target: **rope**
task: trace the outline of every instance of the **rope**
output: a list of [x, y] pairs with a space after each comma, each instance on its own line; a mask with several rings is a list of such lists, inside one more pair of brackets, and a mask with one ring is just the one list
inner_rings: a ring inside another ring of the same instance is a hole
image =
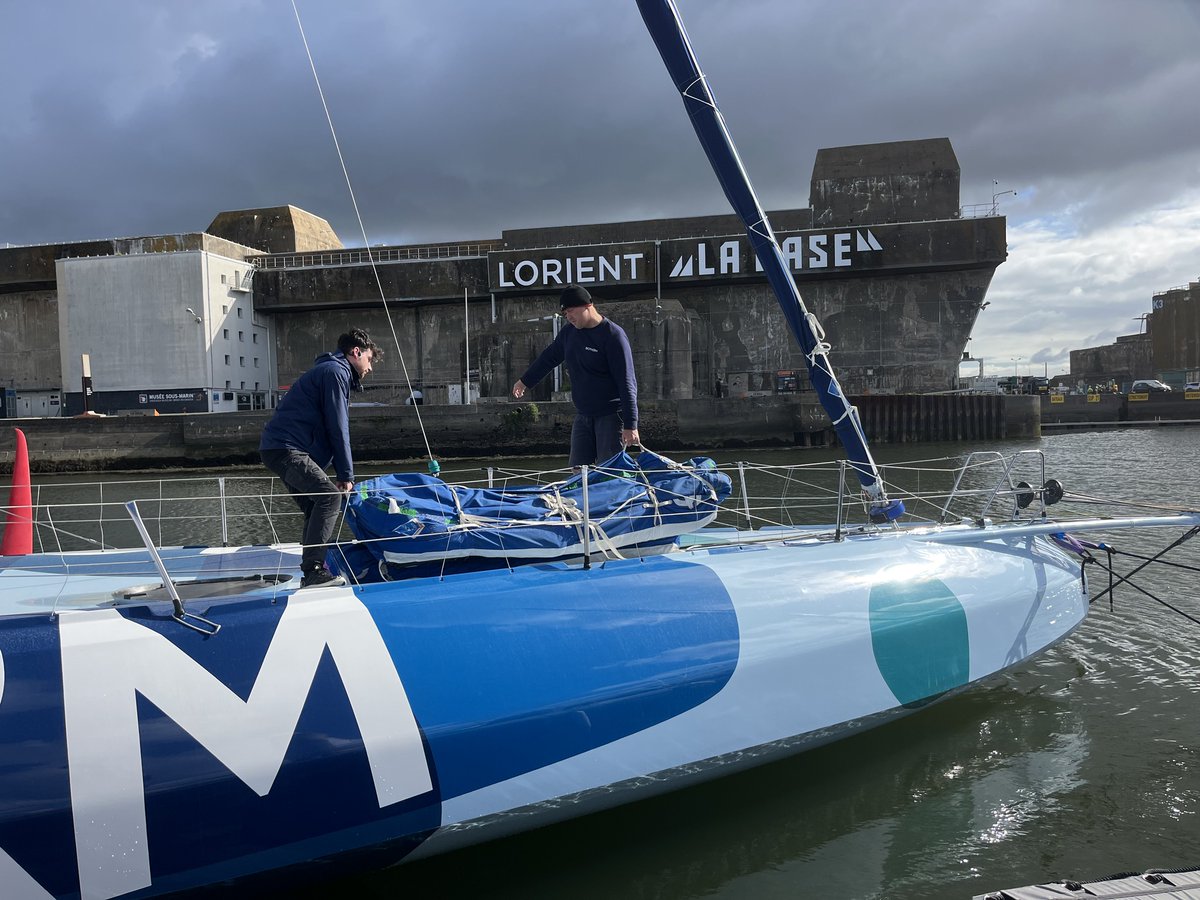
[[[1092, 598], [1091, 602], [1101, 599], [1107, 594], [1110, 599], [1110, 610], [1112, 606], [1113, 592], [1117, 584], [1125, 583], [1146, 596], [1192, 622], [1200, 625], [1199, 619], [1151, 593], [1131, 580], [1133, 576], [1153, 563], [1172, 565], [1179, 565], [1165, 562], [1161, 557], [1200, 533], [1200, 527], [1193, 527], [1152, 557], [1144, 557], [1129, 553], [1124, 554], [1144, 560], [1140, 565], [1124, 575], [1116, 573], [1112, 567], [1112, 557], [1119, 552], [1106, 545], [1100, 547], [1107, 552], [1109, 559], [1108, 571], [1110, 575], [1110, 584], [1108, 588]], [[1194, 567], [1182, 566], [1182, 568], [1191, 569]]]
[[1196, 510], [1191, 508], [1166, 504], [1157, 504], [1126, 500], [1109, 499], [1072, 492], [1064, 492], [1064, 501], [1069, 501], [1098, 504], [1165, 511], [1190, 513]]
[[[379, 294], [408, 391], [412, 395], [412, 384], [385, 293], [359, 208], [330, 112], [304, 30], [295, 0], [291, 1], [300, 34], [314, 79], [359, 227], [363, 242]], [[434, 458], [420, 412], [420, 404], [413, 403], [412, 408], [416, 415], [417, 421], [426, 450], [428, 459], [432, 462]]]

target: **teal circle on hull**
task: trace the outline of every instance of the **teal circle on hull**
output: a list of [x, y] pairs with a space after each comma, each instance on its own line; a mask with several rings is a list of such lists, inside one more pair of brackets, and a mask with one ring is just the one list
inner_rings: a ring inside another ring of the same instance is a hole
[[872, 647], [879, 670], [888, 686], [901, 704], [907, 707], [920, 706], [953, 689], [966, 684], [969, 679], [970, 663], [969, 637], [965, 611], [955, 594], [939, 579], [926, 579], [913, 582], [878, 584], [871, 589], [869, 600]]

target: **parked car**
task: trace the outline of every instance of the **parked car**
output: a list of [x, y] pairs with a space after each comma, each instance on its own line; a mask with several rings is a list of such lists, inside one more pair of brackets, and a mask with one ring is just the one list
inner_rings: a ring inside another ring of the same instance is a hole
[[1152, 379], [1144, 379], [1142, 380], [1135, 380], [1130, 387], [1129, 393], [1150, 393], [1171, 392], [1172, 388], [1160, 380]]
[[1200, 380], [1195, 382], [1189, 382], [1184, 385], [1184, 390], [1189, 392], [1196, 391], [1200, 391]]

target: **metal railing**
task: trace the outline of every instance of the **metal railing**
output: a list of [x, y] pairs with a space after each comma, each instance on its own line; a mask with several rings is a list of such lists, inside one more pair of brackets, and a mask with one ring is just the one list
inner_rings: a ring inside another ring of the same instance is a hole
[[995, 217], [999, 216], [997, 203], [984, 203], [982, 204], [970, 204], [959, 207], [959, 218]]
[[1176, 292], [1188, 292], [1191, 286], [1188, 284], [1171, 287], [1160, 291], [1153, 292], [1152, 297], [1157, 297]]
[[[33, 509], [35, 553], [139, 547], [149, 534], [156, 546], [233, 546], [294, 541], [300, 535], [300, 513], [293, 499], [274, 478], [263, 476], [224, 476], [194, 479], [171, 479], [34, 485]], [[867, 503], [848, 481], [846, 462], [829, 460], [808, 464], [773, 465], [740, 461], [718, 465], [733, 481], [734, 496], [719, 510], [715, 524], [731, 531], [730, 541], [768, 538], [780, 529], [815, 528], [835, 540], [867, 519]], [[1002, 515], [1015, 518], [1032, 500], [1041, 499], [1046, 476], [1041, 451], [1025, 450], [1009, 456], [993, 451], [880, 466], [890, 496], [906, 502], [906, 524], [981, 521], [1002, 499], [1013, 503]], [[519, 471], [491, 467], [442, 473], [448, 482], [465, 486], [509, 487], [552, 484], [572, 475], [569, 470]], [[128, 510], [134, 500], [146, 534], [134, 532]], [[1038, 503], [1027, 514], [1045, 515], [1045, 503]], [[1029, 483], [1019, 481], [1018, 467]]]
[[405, 247], [388, 247], [281, 254], [258, 257], [253, 261], [256, 267], [262, 269], [273, 269], [341, 266], [403, 261], [472, 258], [484, 257], [489, 252], [506, 249], [503, 241], [483, 241], [442, 245], [429, 245]]

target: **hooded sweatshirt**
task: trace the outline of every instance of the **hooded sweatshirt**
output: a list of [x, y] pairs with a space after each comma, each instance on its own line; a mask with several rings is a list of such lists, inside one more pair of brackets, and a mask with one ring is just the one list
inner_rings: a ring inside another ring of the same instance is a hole
[[333, 463], [337, 480], [343, 482], [353, 481], [353, 465], [349, 439], [348, 418], [349, 389], [358, 387], [359, 379], [342, 352], [327, 352], [318, 356], [313, 366], [295, 381], [264, 428], [259, 450], [285, 449], [303, 452], [323, 469]]

